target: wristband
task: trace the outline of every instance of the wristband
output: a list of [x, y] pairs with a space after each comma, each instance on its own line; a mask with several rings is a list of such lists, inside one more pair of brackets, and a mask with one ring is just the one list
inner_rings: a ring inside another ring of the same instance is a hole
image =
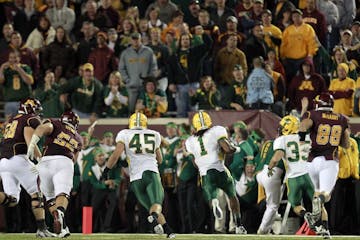
[[299, 132], [298, 134], [300, 138], [300, 141], [305, 141], [306, 136], [306, 132]]

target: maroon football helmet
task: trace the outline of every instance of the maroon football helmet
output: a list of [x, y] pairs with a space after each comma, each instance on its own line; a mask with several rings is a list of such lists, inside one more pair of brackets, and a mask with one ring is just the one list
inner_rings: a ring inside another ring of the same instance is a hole
[[18, 112], [21, 114], [35, 114], [40, 115], [43, 109], [39, 100], [34, 98], [29, 97], [21, 101], [19, 107]]
[[60, 117], [62, 123], [65, 123], [70, 124], [76, 128], [77, 130], [79, 122], [80, 118], [79, 118], [78, 114], [75, 113], [71, 111], [66, 111], [61, 115], [61, 119]]
[[333, 96], [329, 93], [327, 92], [323, 92], [314, 99], [315, 110], [327, 110], [332, 111], [333, 106], [334, 104], [334, 100]]

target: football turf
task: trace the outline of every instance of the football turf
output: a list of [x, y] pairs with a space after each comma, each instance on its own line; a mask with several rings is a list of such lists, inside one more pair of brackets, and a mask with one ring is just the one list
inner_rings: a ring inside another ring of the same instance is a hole
[[[275, 239], [284, 240], [282, 239], [309, 240], [322, 239], [322, 237], [316, 236], [306, 237], [290, 235], [273, 235], [269, 236], [249, 235], [232, 235], [214, 234], [210, 235], [204, 234], [177, 234], [175, 240], [220, 240], [233, 239], [260, 240]], [[72, 240], [123, 240], [127, 239], [132, 240], [164, 239], [167, 239], [165, 235], [161, 236], [153, 234], [96, 234], [88, 235], [76, 234], [72, 234], [71, 236], [65, 239]], [[13, 240], [23, 240], [40, 239], [35, 237], [35, 234], [0, 234], [0, 239]], [[332, 236], [332, 239], [360, 239], [360, 236]], [[56, 239], [54, 238], [45, 238], [48, 239]]]

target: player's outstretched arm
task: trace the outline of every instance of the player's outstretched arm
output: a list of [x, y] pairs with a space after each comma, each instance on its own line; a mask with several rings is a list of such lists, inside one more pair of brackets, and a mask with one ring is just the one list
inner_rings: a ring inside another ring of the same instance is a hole
[[45, 135], [49, 135], [52, 133], [53, 129], [53, 125], [50, 121], [45, 123], [40, 125], [35, 129], [35, 132], [32, 128], [28, 127], [24, 128], [25, 139], [28, 146], [27, 156], [29, 159], [33, 159], [36, 157], [38, 158], [42, 156], [37, 146], [37, 144], [41, 138]]
[[300, 141], [303, 142], [305, 141], [307, 131], [312, 127], [313, 123], [313, 122], [310, 118], [306, 118], [304, 119], [300, 122], [299, 131]]
[[277, 164], [284, 156], [284, 152], [281, 150], [276, 150], [268, 166], [268, 175], [270, 178], [273, 174], [273, 169]]
[[120, 158], [125, 148], [124, 143], [120, 142], [118, 142], [115, 149], [109, 158], [106, 164], [106, 168], [110, 169], [114, 168], [113, 167], [117, 162]]
[[156, 159], [158, 163], [159, 166], [161, 164], [163, 159], [162, 156], [160, 149], [159, 147], [157, 150], [156, 148]]
[[237, 152], [240, 152], [240, 148], [236, 146], [233, 146], [229, 141], [227, 138], [223, 138], [218, 141], [218, 142], [221, 147], [225, 153], [229, 154]]

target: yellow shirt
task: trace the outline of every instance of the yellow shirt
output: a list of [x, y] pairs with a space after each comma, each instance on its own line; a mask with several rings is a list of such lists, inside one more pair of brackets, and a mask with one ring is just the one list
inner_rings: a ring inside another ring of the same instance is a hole
[[350, 146], [347, 150], [339, 146], [339, 169], [338, 178], [345, 179], [351, 177], [356, 178], [354, 179], [359, 179], [359, 154], [358, 145], [355, 139], [351, 138], [350, 139]]
[[318, 49], [318, 44], [316, 40], [316, 35], [314, 29], [308, 24], [304, 23], [297, 27], [293, 24], [287, 27], [284, 31], [282, 35], [282, 42], [280, 48], [280, 55], [282, 59], [286, 58], [293, 59], [299, 59], [304, 58], [308, 56], [314, 56]]
[[[354, 99], [353, 101], [353, 94], [351, 97], [347, 98], [343, 98], [335, 99], [334, 102], [334, 106], [333, 111], [336, 113], [340, 113], [345, 115], [350, 116], [352, 115]], [[328, 91], [346, 91], [351, 90], [355, 91], [355, 81], [348, 77], [347, 78], [341, 81], [338, 78], [331, 81]]]
[[267, 45], [271, 48], [275, 49], [277, 57], [279, 56], [279, 47], [272, 42], [270, 36], [267, 34], [265, 33], [271, 33], [272, 36], [278, 39], [282, 39], [282, 31], [277, 27], [271, 24], [270, 26], [264, 26], [263, 30], [264, 30], [265, 35], [264, 39]]

